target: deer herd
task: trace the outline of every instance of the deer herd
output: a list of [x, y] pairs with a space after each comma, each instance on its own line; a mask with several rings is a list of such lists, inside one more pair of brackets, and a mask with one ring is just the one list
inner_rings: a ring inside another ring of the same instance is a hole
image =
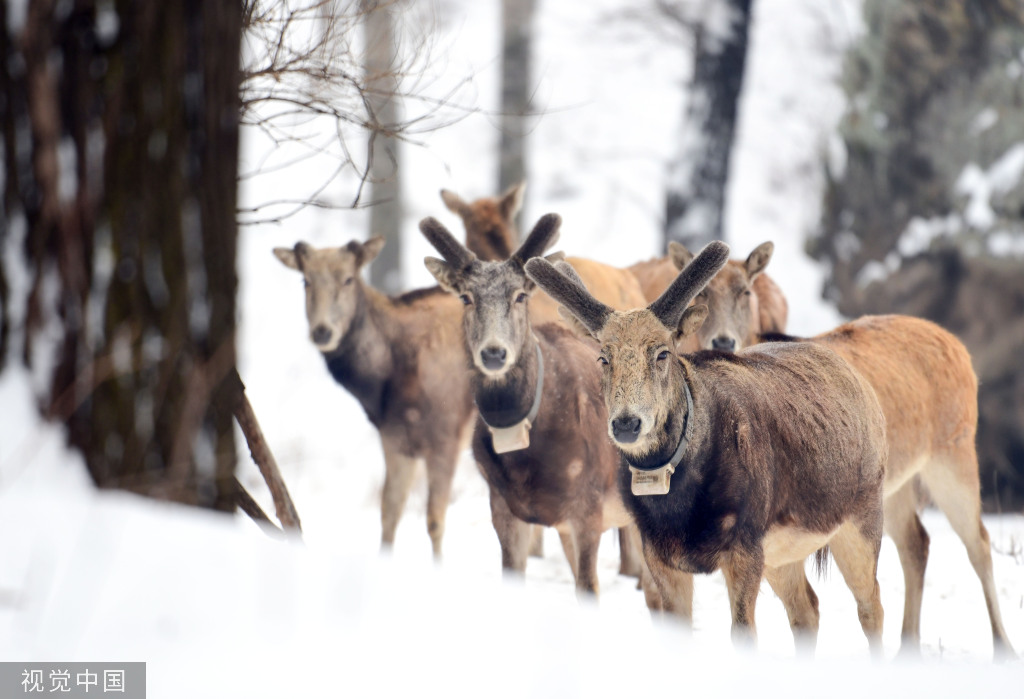
[[468, 202], [444, 189], [441, 200], [466, 225], [465, 245], [434, 218], [423, 219], [419, 229], [440, 256], [424, 259], [438, 286], [389, 297], [364, 282], [360, 273], [384, 246], [382, 237], [319, 250], [303, 242], [273, 253], [304, 278], [309, 334], [335, 380], [356, 398], [379, 433], [386, 467], [381, 506], [382, 546], [390, 547], [419, 462], [425, 463], [428, 484], [427, 525], [435, 557], [440, 555], [456, 461], [468, 446], [488, 486], [492, 519], [506, 573], [523, 573], [542, 526], [556, 529], [581, 597], [598, 596], [597, 550], [603, 531], [618, 527], [623, 572], [637, 577], [650, 610], [692, 620], [694, 574], [723, 571], [736, 643], [755, 641], [755, 603], [764, 578], [785, 606], [798, 648], [813, 651], [819, 624], [818, 600], [804, 570], [807, 558], [832, 559], [856, 600], [859, 621], [873, 655], [881, 654], [883, 614], [876, 572], [883, 531], [894, 541], [906, 583], [901, 653], [919, 654], [921, 605], [930, 539], [917, 514], [926, 497], [941, 509], [962, 541], [983, 589], [997, 658], [1015, 657], [999, 611], [988, 532], [982, 522], [976, 448], [977, 382], [967, 350], [954, 336], [931, 322], [901, 315], [867, 316], [811, 338], [785, 336], [788, 308], [780, 287], [764, 272], [774, 251], [771, 242], [760, 245], [744, 260], [730, 260], [728, 246], [715, 241], [695, 255], [675, 242], [664, 257], [621, 268], [550, 252], [559, 237], [560, 217], [546, 214], [522, 241], [512, 223], [523, 201], [522, 183], [499, 196]]

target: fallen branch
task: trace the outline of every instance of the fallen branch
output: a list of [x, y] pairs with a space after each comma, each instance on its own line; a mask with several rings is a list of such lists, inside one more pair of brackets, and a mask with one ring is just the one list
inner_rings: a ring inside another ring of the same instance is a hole
[[275, 513], [285, 531], [290, 530], [301, 533], [301, 523], [295, 507], [276, 462], [266, 442], [252, 407], [245, 393], [245, 388], [236, 369], [225, 379], [233, 384], [232, 394], [234, 398], [233, 412], [246, 438], [252, 457], [269, 488], [275, 507]]
[[236, 478], [234, 485], [236, 496], [236, 503], [241, 510], [250, 516], [256, 523], [262, 529], [269, 535], [275, 538], [283, 538], [286, 536], [284, 531], [272, 522], [260, 506], [244, 487]]

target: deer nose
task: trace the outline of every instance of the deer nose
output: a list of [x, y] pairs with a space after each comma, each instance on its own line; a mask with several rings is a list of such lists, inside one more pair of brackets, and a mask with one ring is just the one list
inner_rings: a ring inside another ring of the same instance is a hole
[[723, 336], [719, 336], [712, 340], [712, 349], [731, 352], [736, 350], [736, 340], [732, 338]]
[[631, 443], [636, 441], [639, 435], [641, 424], [640, 418], [628, 415], [626, 416], [614, 418], [611, 422], [613, 435], [616, 440], [621, 443]]
[[487, 369], [494, 370], [501, 369], [504, 365], [507, 354], [505, 348], [493, 347], [486, 347], [481, 350], [480, 354], [482, 363]]
[[314, 343], [318, 345], [325, 345], [331, 339], [331, 330], [326, 326], [321, 324], [316, 326], [312, 331], [311, 336]]

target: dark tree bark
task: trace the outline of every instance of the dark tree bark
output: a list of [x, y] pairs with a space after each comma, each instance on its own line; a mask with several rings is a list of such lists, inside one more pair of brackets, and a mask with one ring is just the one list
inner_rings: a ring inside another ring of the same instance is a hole
[[365, 56], [365, 102], [368, 110], [369, 126], [370, 235], [383, 235], [388, 242], [370, 268], [370, 280], [374, 286], [388, 293], [396, 293], [402, 289], [401, 269], [402, 247], [401, 230], [404, 213], [401, 185], [400, 139], [396, 136], [402, 127], [399, 101], [397, 95], [399, 89], [394, 14], [398, 0], [361, 0], [364, 16]]
[[502, 57], [499, 162], [498, 192], [505, 192], [510, 187], [524, 180], [527, 174], [526, 141], [527, 121], [532, 109], [532, 27], [536, 0], [502, 0]]
[[[717, 21], [703, 19], [696, 23], [694, 40], [695, 50], [694, 73], [676, 155], [670, 166], [666, 204], [665, 241], [675, 240], [695, 250], [710, 241], [723, 238], [723, 217], [730, 159], [745, 69], [752, 0], [713, 0], [719, 6], [706, 14]], [[725, 27], [716, 26], [723, 12], [729, 17]]]
[[[241, 4], [201, 2], [159, 3], [114, 2], [113, 7], [86, 0], [66, 4], [42, 0], [29, 3], [26, 23], [18, 36], [5, 36], [4, 82], [9, 89], [3, 116], [4, 136], [28, 147], [9, 148], [5, 216], [26, 222], [25, 259], [31, 280], [24, 332], [24, 360], [31, 366], [53, 341], [42, 330], [59, 320], [50, 389], [39, 398], [44, 414], [67, 425], [70, 443], [81, 450], [95, 483], [219, 509], [234, 509], [235, 450], [228, 376], [235, 366], [236, 222]], [[57, 304], [46, 290], [57, 284]]]

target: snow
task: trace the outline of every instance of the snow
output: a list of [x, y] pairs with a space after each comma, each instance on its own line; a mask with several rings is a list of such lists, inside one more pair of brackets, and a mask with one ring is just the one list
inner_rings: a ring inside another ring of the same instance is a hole
[[964, 211], [964, 218], [969, 225], [981, 230], [990, 229], [998, 218], [991, 206], [992, 196], [1007, 193], [1020, 183], [1024, 172], [1024, 143], [1017, 143], [996, 160], [987, 169], [983, 169], [975, 163], [970, 163], [965, 166], [954, 186], [957, 192], [967, 197], [968, 201]]
[[[893, 544], [884, 540], [878, 575], [886, 614], [883, 662], [869, 662], [853, 599], [836, 570], [812, 583], [822, 603], [817, 661], [795, 657], [785, 612], [766, 585], [758, 599], [758, 652], [735, 651], [730, 641], [728, 599], [720, 573], [696, 579], [694, 630], [651, 621], [634, 581], [617, 575], [616, 538], [606, 533], [600, 554], [600, 608], [576, 602], [571, 576], [553, 531], [546, 532], [546, 558], [530, 561], [525, 582], [504, 583], [484, 485], [467, 453], [456, 474], [441, 565], [433, 564], [425, 523], [425, 483], [416, 483], [390, 556], [378, 555], [382, 461], [378, 439], [353, 398], [334, 383], [307, 336], [301, 279], [274, 259], [270, 249], [305, 239], [318, 246], [365, 238], [366, 212], [310, 208], [281, 223], [246, 225], [240, 239], [240, 373], [303, 519], [304, 541], [273, 541], [241, 514], [230, 517], [93, 489], [80, 458], [64, 448], [62, 430], [36, 418], [31, 377], [14, 362], [0, 377], [0, 532], [0, 658], [21, 661], [147, 661], [150, 697], [298, 696], [317, 695], [591, 696], [646, 692], [857, 696], [914, 692], [933, 697], [1008, 694], [1020, 687], [1020, 665], [991, 665], [991, 636], [981, 589], [961, 544], [940, 513], [924, 513], [931, 544], [922, 623], [923, 661], [896, 661], [902, 613], [902, 576]], [[688, 51], [609, 18], [623, 3], [541, 3], [537, 25], [537, 100], [541, 114], [533, 121], [525, 227], [551, 209], [565, 217], [561, 248], [622, 266], [657, 253], [667, 153], [680, 114]], [[776, 243], [770, 271], [790, 298], [792, 332], [811, 335], [841, 320], [819, 297], [825, 271], [802, 254], [805, 237], [815, 228], [830, 130], [844, 106], [835, 79], [844, 43], [860, 32], [856, 1], [756, 3], [750, 61], [729, 195], [727, 231], [737, 257], [767, 239]], [[458, 100], [479, 107], [450, 129], [422, 135], [424, 146], [407, 148], [407, 232], [404, 262], [410, 287], [431, 283], [420, 259], [430, 250], [414, 229], [419, 218], [433, 214], [460, 233], [462, 224], [442, 207], [437, 191], [447, 187], [467, 198], [496, 193], [497, 4], [449, 0], [439, 7], [437, 49], [447, 51], [435, 88], [443, 92], [471, 75]], [[1024, 516], [987, 516], [1004, 624], [1019, 650], [1024, 648]], [[322, 185], [338, 165], [331, 157], [309, 159], [244, 180], [243, 206], [300, 197]], [[251, 129], [245, 133], [243, 171], [282, 166], [303, 150], [293, 143], [267, 159], [267, 138]], [[240, 439], [240, 479], [271, 512], [268, 494]], [[350, 180], [343, 175], [322, 196], [348, 202]], [[294, 126], [317, 140], [332, 135], [312, 121]]]

